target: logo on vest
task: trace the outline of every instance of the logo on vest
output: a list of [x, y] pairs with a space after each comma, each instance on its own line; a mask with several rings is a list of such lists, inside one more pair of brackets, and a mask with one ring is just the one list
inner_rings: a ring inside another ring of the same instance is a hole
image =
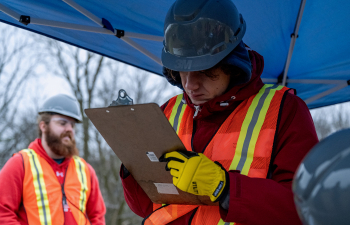
[[61, 173], [57, 171], [56, 172], [56, 176], [59, 177], [59, 176], [64, 177], [64, 173], [62, 171]]
[[191, 69], [192, 65], [192, 60], [182, 60], [178, 59], [177, 61], [176, 59], [176, 63], [175, 68], [179, 70], [180, 72], [183, 69]]

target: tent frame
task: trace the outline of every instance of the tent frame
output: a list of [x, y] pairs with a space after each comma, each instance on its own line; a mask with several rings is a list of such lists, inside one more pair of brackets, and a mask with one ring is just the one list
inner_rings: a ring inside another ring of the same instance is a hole
[[[68, 29], [111, 35], [113, 35], [119, 38], [162, 66], [161, 59], [131, 39], [134, 38], [162, 42], [164, 38], [159, 36], [135, 33], [113, 28], [109, 21], [103, 18], [102, 19], [96, 16], [72, 0], [61, 0], [100, 26], [98, 27], [90, 26], [68, 23], [42, 19], [19, 14], [5, 5], [0, 3], [0, 10], [9, 16], [25, 25], [32, 24]], [[322, 80], [300, 79], [288, 79], [287, 75], [289, 68], [294, 48], [297, 39], [303, 13], [305, 8], [306, 0], [301, 0], [301, 2], [295, 26], [294, 31], [291, 35], [291, 41], [286, 61], [283, 72], [282, 85], [286, 85], [288, 83], [301, 83], [324, 84], [331, 84], [337, 85], [304, 101], [308, 104], [325, 96], [342, 89], [350, 85], [350, 80]], [[262, 80], [267, 83], [279, 83], [278, 79], [269, 79], [263, 78]]]
[[286, 85], [287, 75], [289, 68], [293, 52], [296, 41], [297, 37], [298, 39], [298, 34], [305, 6], [306, 2], [306, 0], [301, 0], [300, 8], [299, 9], [297, 18], [295, 26], [294, 31], [291, 35], [291, 40], [289, 49], [288, 53], [287, 58], [283, 72], [283, 74], [282, 85], [285, 86]]
[[109, 27], [110, 23], [104, 18], [101, 19], [96, 16], [78, 4], [71, 0], [61, 0], [81, 13], [94, 22], [100, 26], [100, 27], [89, 26], [67, 23], [50, 20], [41, 19], [19, 14], [8, 7], [0, 3], [0, 11], [2, 11], [9, 16], [22, 23], [25, 25], [32, 24], [45, 26], [56, 27], [66, 29], [70, 29], [89, 32], [113, 35], [119, 38], [136, 49], [150, 58], [160, 65], [162, 65], [160, 58], [156, 56], [130, 38], [135, 38], [156, 41], [163, 41], [163, 37], [151, 35], [141, 34], [130, 32], [125, 32], [124, 30], [114, 29]]
[[[328, 80], [300, 79], [287, 79], [287, 82], [290, 83], [299, 83], [318, 84], [327, 84], [332, 85], [330, 84], [336, 85], [336, 86], [318, 94], [309, 98], [305, 100], [304, 100], [306, 104], [308, 104], [321, 98], [335, 92], [344, 88], [350, 85], [350, 80]], [[263, 82], [268, 83], [278, 83], [278, 79], [276, 79], [262, 78]]]

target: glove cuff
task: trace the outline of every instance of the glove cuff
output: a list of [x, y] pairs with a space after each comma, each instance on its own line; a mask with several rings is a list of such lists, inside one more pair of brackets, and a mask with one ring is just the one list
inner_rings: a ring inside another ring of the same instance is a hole
[[225, 171], [226, 183], [224, 188], [222, 192], [221, 193], [214, 202], [217, 202], [222, 200], [225, 199], [225, 198], [228, 193], [230, 184], [228, 172], [224, 169], [223, 170]]
[[215, 163], [221, 167], [221, 168], [225, 173], [225, 181], [226, 181], [224, 185], [225, 185], [221, 193], [216, 199], [215, 201], [212, 202], [217, 202], [221, 200], [225, 199], [225, 198], [227, 195], [229, 191], [230, 185], [230, 180], [229, 175], [227, 171], [225, 169], [219, 162], [215, 161], [214, 163]]

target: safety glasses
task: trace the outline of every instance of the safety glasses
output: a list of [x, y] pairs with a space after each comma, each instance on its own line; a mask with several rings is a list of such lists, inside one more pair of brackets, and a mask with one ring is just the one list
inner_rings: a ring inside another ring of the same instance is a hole
[[53, 118], [50, 120], [61, 126], [64, 126], [65, 127], [69, 125], [69, 124], [73, 127], [71, 128], [75, 128], [75, 126], [76, 122], [74, 121], [63, 118]]

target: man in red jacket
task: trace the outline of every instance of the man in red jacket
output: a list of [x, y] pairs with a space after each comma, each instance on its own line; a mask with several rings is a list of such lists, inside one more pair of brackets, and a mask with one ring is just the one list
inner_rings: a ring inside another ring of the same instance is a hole
[[27, 149], [21, 151], [10, 158], [0, 172], [0, 224], [72, 224], [83, 225], [87, 224], [100, 225], [105, 224], [104, 216], [106, 211], [94, 169], [79, 156], [75, 143], [75, 123], [83, 121], [77, 101], [68, 95], [57, 95], [46, 100], [39, 112], [38, 124], [39, 132], [39, 138], [32, 142]]
[[164, 27], [165, 38], [162, 59], [164, 67], [164, 74], [170, 83], [182, 89], [184, 93], [174, 97], [161, 107], [188, 151], [176, 151], [163, 155], [160, 160], [167, 162], [166, 168], [173, 177], [173, 184], [183, 191], [197, 195], [208, 196], [218, 206], [182, 205], [161, 205], [152, 203], [125, 167], [120, 168], [125, 198], [132, 211], [145, 218], [143, 224], [200, 224], [270, 224], [301, 224], [294, 205], [291, 185], [296, 168], [306, 154], [318, 141], [312, 119], [306, 104], [294, 94], [294, 90], [274, 84], [264, 84], [261, 79], [264, 64], [262, 56], [246, 47], [242, 40], [246, 27], [244, 19], [238, 12], [231, 0], [197, 0], [193, 1], [177, 0], [168, 11]]

